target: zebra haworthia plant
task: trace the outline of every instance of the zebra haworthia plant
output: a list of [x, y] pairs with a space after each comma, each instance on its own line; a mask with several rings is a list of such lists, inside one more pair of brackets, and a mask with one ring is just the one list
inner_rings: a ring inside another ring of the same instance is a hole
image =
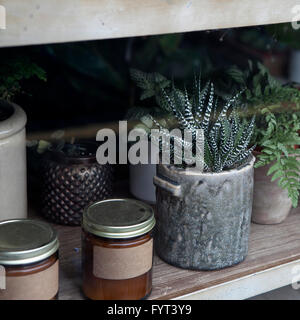
[[[178, 142], [185, 147], [190, 147], [195, 157], [200, 156], [196, 151], [196, 147], [195, 140], [200, 129], [203, 129], [204, 139], [204, 161], [203, 166], [205, 172], [219, 172], [237, 167], [247, 161], [255, 146], [249, 147], [254, 127], [255, 121], [254, 117], [249, 121], [239, 118], [236, 105], [239, 94], [230, 99], [222, 106], [218, 104], [218, 100], [214, 92], [214, 85], [208, 82], [201, 91], [200, 77], [195, 79], [192, 94], [189, 95], [187, 89], [182, 91], [174, 87], [174, 83], [168, 93], [163, 87], [161, 90], [165, 105], [173, 115], [177, 121], [180, 130], [184, 131], [188, 130], [193, 138], [192, 143], [188, 144], [183, 138], [170, 135], [169, 131], [157, 120], [151, 116], [153, 122], [168, 139], [163, 139], [160, 145], [161, 151], [168, 146], [171, 150], [171, 156], [175, 165], [178, 157], [183, 155], [175, 151], [174, 146]], [[185, 162], [184, 157], [183, 162], [186, 167], [190, 164]], [[201, 156], [203, 160], [203, 152]]]

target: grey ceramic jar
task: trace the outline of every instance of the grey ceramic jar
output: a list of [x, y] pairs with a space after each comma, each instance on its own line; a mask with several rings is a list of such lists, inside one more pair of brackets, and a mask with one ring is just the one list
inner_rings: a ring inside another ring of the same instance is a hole
[[25, 126], [27, 120], [25, 112], [17, 105], [0, 100], [0, 183], [0, 220], [19, 218], [27, 218], [27, 204], [26, 159], [26, 149]]
[[200, 270], [214, 270], [234, 265], [244, 260], [248, 252], [248, 242], [251, 220], [253, 193], [253, 167], [255, 159], [252, 155], [246, 164], [239, 168], [217, 173], [203, 173], [193, 169], [186, 170], [161, 164], [157, 165], [157, 174], [154, 178], [154, 182], [157, 188], [157, 207], [156, 214], [157, 224], [155, 244], [157, 254], [166, 262], [179, 267]]

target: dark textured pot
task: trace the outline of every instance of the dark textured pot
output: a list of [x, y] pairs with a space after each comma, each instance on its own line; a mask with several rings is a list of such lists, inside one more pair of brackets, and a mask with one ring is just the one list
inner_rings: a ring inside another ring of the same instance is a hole
[[157, 174], [154, 179], [157, 189], [157, 207], [156, 214], [157, 224], [155, 244], [156, 251], [161, 258], [171, 264], [183, 268], [203, 270], [210, 270], [224, 268], [238, 263], [244, 260], [248, 251], [248, 241], [252, 209], [253, 187], [253, 167], [255, 158], [251, 157], [245, 165], [239, 168], [217, 173], [202, 173], [194, 169], [184, 170], [171, 166], [157, 165]]
[[[113, 173], [112, 166], [108, 164], [104, 165], [98, 164], [95, 154], [95, 150], [93, 150], [92, 155], [80, 157], [67, 157], [64, 153], [51, 151], [48, 153], [42, 169], [43, 186], [42, 189], [42, 211], [44, 216], [48, 219], [56, 223], [66, 225], [80, 225], [84, 208], [94, 202], [108, 198], [112, 196], [113, 182]], [[94, 148], [93, 143], [88, 146]], [[86, 146], [86, 143], [81, 144]]]

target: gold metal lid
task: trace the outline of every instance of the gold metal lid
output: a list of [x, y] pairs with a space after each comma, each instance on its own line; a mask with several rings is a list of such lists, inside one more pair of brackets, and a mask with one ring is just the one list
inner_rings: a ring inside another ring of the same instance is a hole
[[59, 244], [56, 232], [50, 225], [44, 222], [35, 220], [25, 219], [17, 219], [15, 220], [8, 220], [0, 222], [0, 265], [18, 265], [29, 264], [41, 261], [51, 256], [58, 250]]
[[131, 199], [110, 199], [108, 200], [100, 201], [93, 204], [85, 209], [83, 214], [82, 225], [83, 229], [92, 234], [101, 237], [115, 239], [120, 239], [131, 238], [143, 235], [152, 230], [155, 225], [154, 211], [151, 206], [139, 201]]

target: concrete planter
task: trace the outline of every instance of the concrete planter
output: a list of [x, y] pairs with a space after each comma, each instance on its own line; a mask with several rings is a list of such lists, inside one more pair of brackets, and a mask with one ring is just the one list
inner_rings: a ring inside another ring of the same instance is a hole
[[219, 269], [236, 264], [244, 260], [248, 251], [248, 240], [252, 208], [253, 188], [253, 167], [255, 159], [251, 157], [247, 164], [237, 169], [228, 170], [221, 173], [202, 173], [193, 169], [187, 170], [179, 169], [173, 166], [158, 165], [154, 181], [157, 187], [157, 208], [156, 251], [161, 258], [172, 265], [190, 269], [207, 270]]
[[[277, 185], [277, 181], [271, 182], [271, 176], [267, 176], [267, 173], [271, 165], [266, 166], [254, 169], [254, 188], [253, 203], [252, 222], [260, 224], [277, 224], [283, 222], [287, 217], [292, 207], [292, 203], [288, 196], [287, 190], [284, 190]], [[253, 153], [256, 155], [259, 153], [255, 152]]]
[[3, 220], [17, 218], [27, 218], [27, 198], [26, 175], [26, 149], [25, 126], [27, 120], [25, 112], [17, 105], [0, 100], [0, 109], [8, 111], [9, 116], [0, 122], [0, 220]]

